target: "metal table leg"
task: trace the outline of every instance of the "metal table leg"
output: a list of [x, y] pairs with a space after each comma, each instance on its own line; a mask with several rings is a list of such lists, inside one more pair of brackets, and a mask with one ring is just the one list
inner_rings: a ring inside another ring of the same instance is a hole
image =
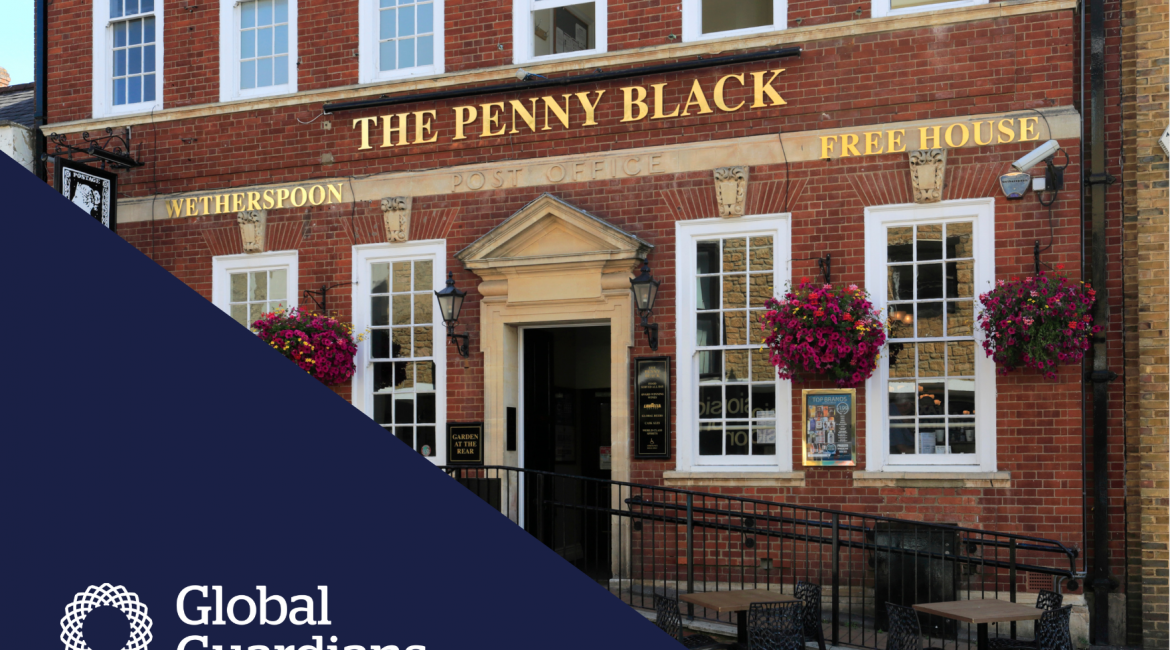
[[977, 646], [978, 650], [989, 650], [988, 627], [988, 623], [981, 623], [977, 625]]
[[[747, 650], [748, 646], [747, 621], [748, 617], [748, 611], [736, 611], [737, 631], [737, 641], [738, 645], [741, 650]], [[986, 650], [985, 648], [981, 650]]]

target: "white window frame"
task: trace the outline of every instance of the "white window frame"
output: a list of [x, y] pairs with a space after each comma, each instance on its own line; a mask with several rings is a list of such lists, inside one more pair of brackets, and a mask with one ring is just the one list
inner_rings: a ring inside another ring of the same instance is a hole
[[987, 4], [989, 0], [961, 0], [896, 9], [891, 9], [891, 0], [872, 0], [871, 13], [873, 18], [888, 16], [895, 16], [963, 7]]
[[682, 0], [682, 41], [690, 42], [746, 36], [783, 30], [787, 28], [787, 0], [773, 0], [773, 24], [763, 26], [705, 34], [702, 33], [702, 0]]
[[359, 83], [371, 83], [413, 77], [441, 75], [445, 71], [444, 59], [444, 0], [433, 0], [434, 22], [434, 45], [433, 64], [389, 71], [380, 70], [379, 38], [380, 16], [379, 0], [359, 0]]
[[164, 70], [164, 21], [163, 0], [155, 0], [153, 14], [139, 14], [134, 18], [153, 15], [155, 22], [155, 78], [156, 92], [154, 101], [118, 106], [113, 105], [113, 22], [110, 18], [110, 0], [94, 0], [93, 13], [93, 32], [92, 65], [93, 71], [92, 110], [94, 118], [131, 114], [146, 113], [163, 109]]
[[230, 274], [240, 272], [251, 272], [263, 270], [287, 269], [286, 280], [287, 284], [286, 293], [289, 310], [297, 306], [299, 274], [299, 253], [295, 250], [248, 254], [242, 254], [212, 257], [212, 303], [230, 316]]
[[288, 56], [289, 68], [287, 84], [243, 90], [240, 87], [240, 54], [241, 0], [220, 0], [219, 32], [220, 50], [220, 102], [297, 93], [298, 49], [298, 13], [297, 0], [288, 0], [289, 50]]
[[[395, 244], [383, 243], [354, 246], [352, 256], [353, 315], [355, 332], [366, 332], [371, 323], [368, 295], [371, 284], [370, 267], [372, 263], [412, 260], [429, 257], [433, 263], [433, 290], [438, 291], [445, 287], [446, 269], [446, 240], [421, 240]], [[433, 311], [433, 343], [434, 347], [436, 411], [435, 418], [435, 456], [423, 457], [439, 466], [445, 465], [447, 457], [446, 438], [447, 341], [446, 332], [436, 301]], [[357, 368], [353, 378], [351, 403], [373, 420], [373, 400], [368, 398], [366, 390], [372, 385], [373, 362], [371, 356], [371, 341], [369, 337], [358, 344], [358, 352], [355, 362]]]
[[[792, 472], [792, 382], [777, 377], [776, 392], [776, 453], [774, 462], [753, 462], [752, 456], [721, 456], [719, 462], [703, 462], [698, 454], [699, 424], [697, 407], [699, 387], [696, 374], [696, 293], [695, 289], [696, 241], [716, 237], [766, 235], [774, 236], [773, 294], [784, 289], [790, 278], [790, 236], [791, 214], [778, 214], [746, 216], [732, 220], [718, 218], [675, 222], [676, 265], [675, 269], [677, 352], [677, 400], [681, 407], [677, 409], [677, 420], [676, 471], [767, 472]], [[735, 464], [727, 464], [730, 458]]]
[[[513, 61], [517, 64], [548, 61], [596, 55], [607, 52], [607, 34], [608, 0], [513, 0]], [[536, 11], [587, 3], [591, 1], [594, 5], [595, 15], [595, 47], [588, 50], [537, 56], [531, 54], [534, 47], [532, 13]]]
[[[888, 402], [884, 389], [889, 374], [888, 345], [883, 348], [878, 370], [866, 381], [866, 472], [996, 472], [996, 378], [994, 362], [981, 350], [982, 333], [975, 327], [976, 437], [976, 453], [969, 455], [934, 454], [889, 455]], [[865, 270], [866, 286], [875, 307], [885, 313], [888, 305], [886, 276], [887, 272], [886, 228], [890, 226], [973, 221], [974, 253], [974, 296], [990, 290], [995, 280], [995, 198], [976, 199], [948, 201], [932, 204], [907, 204], [866, 207], [865, 212]], [[973, 306], [973, 319], [981, 311], [977, 301]]]

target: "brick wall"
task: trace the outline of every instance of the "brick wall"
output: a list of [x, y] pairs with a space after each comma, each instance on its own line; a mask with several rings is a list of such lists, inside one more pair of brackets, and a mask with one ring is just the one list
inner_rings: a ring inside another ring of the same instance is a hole
[[1165, 0], [1142, 2], [1122, 1], [1121, 73], [1122, 99], [1123, 174], [1122, 179], [1125, 250], [1124, 255], [1126, 355], [1126, 401], [1125, 417], [1127, 510], [1127, 643], [1148, 648], [1165, 648], [1170, 642], [1167, 565], [1170, 519], [1167, 515], [1168, 498], [1168, 412], [1168, 308], [1167, 285], [1169, 279], [1167, 161], [1156, 141], [1170, 119], [1168, 100], [1167, 24], [1170, 19], [1170, 4]]

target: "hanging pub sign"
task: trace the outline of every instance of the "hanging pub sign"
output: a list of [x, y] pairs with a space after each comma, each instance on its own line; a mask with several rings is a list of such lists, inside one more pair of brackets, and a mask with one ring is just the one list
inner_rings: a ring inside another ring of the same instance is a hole
[[856, 466], [856, 389], [804, 389], [802, 393], [802, 437], [803, 465], [808, 466]]
[[116, 231], [117, 176], [115, 174], [80, 163], [58, 157], [55, 161], [55, 185], [65, 198], [80, 208], [112, 231]]
[[476, 423], [449, 423], [447, 427], [447, 435], [448, 465], [484, 465], [483, 434], [483, 422]]
[[670, 357], [636, 358], [636, 388], [635, 395], [636, 405], [635, 458], [667, 458], [671, 457], [670, 426], [671, 409], [670, 404]]

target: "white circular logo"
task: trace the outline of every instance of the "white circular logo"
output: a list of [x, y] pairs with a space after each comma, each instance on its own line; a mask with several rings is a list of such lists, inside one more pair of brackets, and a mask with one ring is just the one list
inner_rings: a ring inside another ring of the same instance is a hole
[[837, 413], [843, 415], [848, 413], [850, 409], [849, 404], [843, 400], [842, 402], [838, 402], [835, 409]]
[[115, 586], [105, 583], [100, 586], [89, 586], [85, 592], [76, 594], [73, 601], [65, 607], [66, 614], [60, 621], [62, 631], [59, 639], [64, 643], [66, 650], [90, 650], [84, 639], [83, 628], [86, 616], [94, 609], [103, 606], [110, 606], [122, 612], [126, 617], [130, 625], [130, 634], [122, 650], [146, 650], [152, 639], [151, 629], [152, 621], [147, 614], [148, 610], [147, 606], [139, 601], [137, 594], [129, 592], [122, 586]]

